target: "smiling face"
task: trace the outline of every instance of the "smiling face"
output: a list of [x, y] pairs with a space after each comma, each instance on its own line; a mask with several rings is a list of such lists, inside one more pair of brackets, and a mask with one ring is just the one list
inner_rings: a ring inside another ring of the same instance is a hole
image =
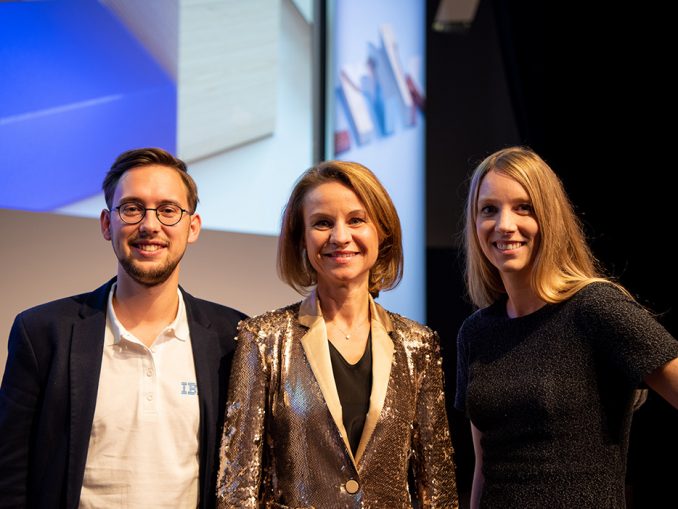
[[[198, 214], [191, 215], [184, 213], [180, 221], [174, 226], [166, 226], [160, 223], [154, 211], [148, 211], [142, 221], [133, 225], [127, 224], [122, 221], [117, 211], [103, 210], [101, 216], [101, 226], [104, 237], [111, 242], [119, 262], [118, 279], [123, 285], [128, 279], [145, 286], [155, 286], [173, 278], [178, 282], [178, 265], [188, 245], [198, 239], [201, 223]], [[167, 204], [173, 204], [183, 209], [189, 210], [186, 187], [176, 170], [161, 165], [149, 165], [130, 169], [123, 174], [118, 183], [112, 200], [113, 208], [130, 202], [138, 203], [148, 208], [155, 208]]]
[[489, 171], [482, 180], [479, 189], [476, 213], [476, 234], [483, 252], [493, 266], [497, 268], [506, 287], [516, 281], [528, 282], [533, 259], [537, 248], [539, 228], [528, 193], [519, 183], [509, 177], [494, 171]]
[[308, 259], [317, 273], [318, 287], [363, 286], [367, 292], [369, 281], [369, 273], [378, 258], [379, 240], [377, 230], [364, 205], [352, 190], [339, 182], [329, 182], [317, 186], [308, 192], [303, 201], [304, 238]]

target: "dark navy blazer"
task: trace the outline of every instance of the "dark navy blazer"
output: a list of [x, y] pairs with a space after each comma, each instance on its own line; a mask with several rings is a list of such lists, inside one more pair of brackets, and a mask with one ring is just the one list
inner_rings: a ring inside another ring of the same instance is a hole
[[[0, 508], [77, 508], [79, 501], [97, 395], [103, 349], [108, 295], [115, 278], [93, 292], [58, 300], [26, 310], [16, 317], [9, 338], [7, 363], [0, 389]], [[245, 315], [228, 307], [195, 298], [182, 289], [190, 332], [197, 380], [200, 414], [200, 508], [214, 508], [218, 445], [221, 436], [229, 375], [237, 324]]]

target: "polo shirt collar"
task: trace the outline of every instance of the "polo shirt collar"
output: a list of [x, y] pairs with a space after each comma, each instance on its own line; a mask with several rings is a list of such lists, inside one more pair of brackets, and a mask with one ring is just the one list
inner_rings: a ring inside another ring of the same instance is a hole
[[[108, 296], [107, 309], [107, 321], [110, 327], [111, 336], [106, 335], [105, 345], [119, 344], [122, 339], [128, 339], [135, 336], [128, 331], [116, 316], [113, 304], [113, 299], [117, 286], [117, 282], [112, 285]], [[186, 341], [190, 339], [190, 333], [184, 300], [181, 291], [177, 289], [179, 300], [179, 304], [177, 314], [173, 322], [166, 326], [160, 334], [166, 333], [172, 335], [181, 341]]]

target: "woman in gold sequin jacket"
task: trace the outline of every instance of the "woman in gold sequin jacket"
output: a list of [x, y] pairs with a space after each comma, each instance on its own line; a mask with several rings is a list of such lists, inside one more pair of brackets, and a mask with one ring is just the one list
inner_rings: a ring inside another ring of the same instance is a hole
[[387, 191], [370, 170], [355, 162], [327, 161], [308, 170], [298, 179], [285, 209], [278, 248], [278, 271], [282, 279], [306, 297], [303, 301], [241, 322], [232, 372], [227, 413], [221, 448], [217, 492], [219, 507], [328, 508], [454, 508], [458, 507], [453, 456], [445, 407], [438, 335], [427, 327], [382, 308], [373, 299], [380, 291], [393, 288], [401, 280], [403, 264], [400, 221]]

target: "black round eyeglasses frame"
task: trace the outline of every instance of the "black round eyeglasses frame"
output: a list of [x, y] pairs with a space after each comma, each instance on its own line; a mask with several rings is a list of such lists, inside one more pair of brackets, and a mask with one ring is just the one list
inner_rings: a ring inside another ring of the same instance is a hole
[[138, 221], [131, 222], [125, 219], [121, 213], [120, 209], [128, 203], [121, 205], [112, 208], [116, 210], [121, 221], [126, 224], [131, 225], [135, 225], [140, 223], [145, 217], [147, 211], [155, 211], [156, 216], [159, 222], [165, 226], [173, 226], [179, 223], [183, 217], [184, 213], [191, 215], [190, 211], [182, 208], [175, 205], [180, 211], [179, 217], [176, 221], [172, 223], [168, 223], [163, 220], [160, 215], [157, 208], [147, 208], [140, 204], [137, 204], [142, 211], [141, 216]]

